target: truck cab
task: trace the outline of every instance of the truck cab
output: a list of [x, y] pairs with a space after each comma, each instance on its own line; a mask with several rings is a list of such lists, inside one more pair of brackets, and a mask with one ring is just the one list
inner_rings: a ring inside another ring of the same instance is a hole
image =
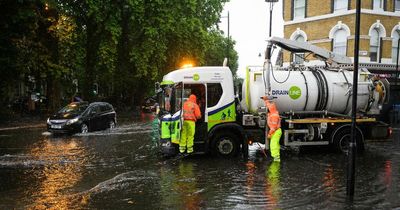
[[246, 149], [247, 145], [244, 141], [244, 132], [241, 126], [237, 122], [237, 116], [236, 109], [237, 103], [235, 99], [234, 93], [232, 73], [228, 67], [192, 67], [173, 71], [164, 76], [159, 88], [158, 98], [160, 106], [159, 116], [161, 137], [160, 141], [161, 151], [165, 156], [172, 156], [177, 154], [183, 121], [182, 114], [183, 103], [187, 100], [190, 94], [196, 95], [198, 104], [201, 112], [201, 119], [196, 121], [196, 126], [194, 142], [194, 154], [201, 154], [212, 153], [223, 156], [233, 156], [237, 155], [241, 148]]

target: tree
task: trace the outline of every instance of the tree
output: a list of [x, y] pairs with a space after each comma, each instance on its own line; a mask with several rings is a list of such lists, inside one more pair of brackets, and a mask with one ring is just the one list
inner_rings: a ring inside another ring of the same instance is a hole
[[[51, 2], [38, 1], [1, 1], [2, 15], [1, 31], [5, 32], [1, 38], [3, 48], [0, 50], [2, 59], [1, 63], [5, 74], [7, 76], [3, 83], [1, 96], [7, 95], [6, 90], [22, 81], [27, 85], [30, 91], [43, 93], [47, 92], [50, 103], [50, 108], [55, 109], [59, 107], [60, 91], [61, 86], [59, 82], [62, 76], [68, 75], [70, 68], [65, 64], [72, 63], [61, 55], [60, 40], [67, 40], [59, 28], [65, 29], [64, 26], [69, 26], [63, 22], [59, 17], [59, 13], [57, 9], [51, 5]], [[43, 89], [47, 86], [47, 90]]]
[[[216, 29], [212, 29], [209, 33], [209, 38], [208, 45], [206, 53], [205, 61], [205, 65], [214, 66], [219, 66], [223, 64], [224, 58], [228, 57], [228, 65], [231, 70], [233, 75], [236, 75], [238, 64], [237, 62], [238, 58], [237, 52], [234, 49], [235, 42], [233, 40], [223, 36], [223, 35], [220, 31]], [[226, 52], [229, 52], [229, 55], [227, 56]]]
[[[51, 109], [57, 109], [61, 102], [60, 98], [71, 96], [75, 90], [72, 80], [78, 80], [78, 86], [85, 100], [95, 100], [100, 97], [104, 100], [112, 100], [116, 103], [122, 102], [128, 105], [140, 104], [142, 98], [150, 94], [155, 81], [159, 81], [164, 74], [181, 67], [183, 61], [190, 60], [196, 65], [221, 65], [229, 47], [229, 65], [234, 73], [237, 68], [237, 55], [234, 49], [234, 41], [224, 37], [221, 31], [215, 28], [226, 0], [148, 0], [84, 0], [80, 1], [60, 0], [28, 0], [18, 1], [6, 0], [0, 2], [0, 30], [5, 32], [0, 35], [0, 67], [6, 78], [0, 85], [0, 96], [6, 95], [16, 82], [34, 76], [38, 85], [46, 87]], [[94, 86], [99, 89], [98, 95], [91, 94]]]

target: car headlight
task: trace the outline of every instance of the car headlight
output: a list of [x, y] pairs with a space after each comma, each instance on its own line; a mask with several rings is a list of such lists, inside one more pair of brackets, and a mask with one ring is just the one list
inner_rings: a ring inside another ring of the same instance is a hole
[[77, 118], [72, 119], [68, 120], [66, 124], [69, 125], [70, 125], [77, 122], [79, 119]]
[[48, 117], [47, 122], [47, 124], [51, 125], [50, 124], [50, 119]]

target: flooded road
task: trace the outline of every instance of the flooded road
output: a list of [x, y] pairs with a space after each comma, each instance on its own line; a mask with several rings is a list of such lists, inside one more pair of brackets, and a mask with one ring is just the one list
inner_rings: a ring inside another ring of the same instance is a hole
[[159, 156], [151, 137], [151, 125], [139, 123], [130, 123], [119, 126], [116, 130], [91, 133], [92, 134], [57, 137], [43, 135], [43, 128], [34, 128], [0, 131], [0, 209], [196, 209], [200, 208], [221, 209], [391, 209], [400, 207], [400, 146], [399, 131], [395, 131], [395, 138], [386, 142], [369, 142], [364, 154], [357, 156], [356, 165], [356, 185], [354, 201], [346, 200], [346, 167], [344, 155], [333, 153], [325, 148], [309, 148], [300, 152], [287, 151], [283, 155], [281, 164], [264, 158], [257, 145], [250, 146], [250, 159], [218, 159], [205, 156], [198, 156], [182, 159], [164, 159]]

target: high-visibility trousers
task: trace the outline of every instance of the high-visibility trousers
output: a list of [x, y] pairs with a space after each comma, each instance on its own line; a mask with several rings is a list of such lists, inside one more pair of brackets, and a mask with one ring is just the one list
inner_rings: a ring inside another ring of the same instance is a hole
[[270, 147], [271, 155], [274, 159], [278, 159], [279, 161], [280, 155], [280, 144], [279, 144], [282, 133], [281, 127], [272, 134], [270, 143]]
[[179, 149], [181, 153], [185, 152], [185, 151], [187, 147], [187, 153], [192, 153], [193, 151], [194, 140], [195, 130], [195, 122], [193, 121], [188, 120], [184, 120], [182, 129], [182, 133], [181, 138], [179, 144]]

